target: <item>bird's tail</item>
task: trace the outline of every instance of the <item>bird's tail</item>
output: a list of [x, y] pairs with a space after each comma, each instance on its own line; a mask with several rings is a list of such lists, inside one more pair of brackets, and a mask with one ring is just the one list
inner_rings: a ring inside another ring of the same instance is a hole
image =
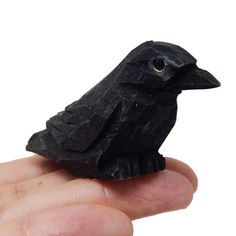
[[53, 153], [48, 150], [50, 150], [48, 146], [49, 142], [51, 144], [53, 140], [52, 139], [51, 135], [49, 134], [47, 130], [43, 130], [41, 131], [36, 133], [32, 135], [28, 142], [27, 147], [26, 145], [26, 150], [29, 151], [36, 153], [45, 157], [49, 159], [55, 159], [55, 155], [53, 155]]

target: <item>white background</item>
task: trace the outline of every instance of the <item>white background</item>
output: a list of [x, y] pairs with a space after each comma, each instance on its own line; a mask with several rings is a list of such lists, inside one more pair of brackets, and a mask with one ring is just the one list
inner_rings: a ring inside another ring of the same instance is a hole
[[236, 172], [235, 140], [236, 132], [235, 125], [236, 47], [236, 18], [234, 1], [180, 1], [151, 0], [135, 1], [113, 1], [109, 0], [65, 1], [56, 0], [26, 1], [0, 0], [0, 128], [1, 162], [7, 161], [30, 155], [24, 149], [28, 139], [33, 132], [43, 129], [47, 119], [81, 96], [115, 67], [131, 49], [146, 40], [165, 41], [181, 45], [197, 58], [199, 66], [210, 71], [222, 83], [222, 87], [217, 89], [200, 91], [185, 91], [179, 97], [178, 101], [179, 107], [177, 124], [160, 150], [164, 155], [178, 158], [188, 163], [195, 170], [199, 177], [199, 188], [190, 207], [185, 210], [159, 215], [134, 222], [135, 236], [174, 235], [236, 235], [235, 223], [236, 217], [236, 196], [235, 192]]

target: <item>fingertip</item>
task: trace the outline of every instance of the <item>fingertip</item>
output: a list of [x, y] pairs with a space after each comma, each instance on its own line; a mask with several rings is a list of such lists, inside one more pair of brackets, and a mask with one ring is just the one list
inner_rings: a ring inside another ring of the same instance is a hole
[[193, 187], [194, 191], [195, 193], [198, 187], [198, 179], [196, 174], [190, 166], [183, 162], [179, 160], [173, 158], [167, 157], [166, 158], [166, 169], [170, 170], [175, 171], [183, 175], [189, 180]]
[[188, 179], [180, 173], [166, 169], [165, 171], [156, 174], [156, 178], [150, 179], [151, 180], [149, 184], [154, 188], [149, 190], [152, 194], [151, 200], [149, 204], [150, 205], [149, 214], [147, 215], [151, 215], [160, 213], [173, 211], [187, 208], [192, 201], [193, 197], [194, 190], [192, 185]]
[[173, 196], [169, 198], [172, 198], [172, 202], [171, 200], [167, 201], [169, 202], [169, 209], [172, 210], [184, 209], [188, 207], [192, 201], [193, 200], [194, 190], [192, 183], [189, 180], [189, 179], [180, 173], [178, 173], [174, 171], [170, 171], [166, 170], [169, 172], [170, 178], [174, 179], [173, 180], [172, 184], [173, 186], [171, 187]]

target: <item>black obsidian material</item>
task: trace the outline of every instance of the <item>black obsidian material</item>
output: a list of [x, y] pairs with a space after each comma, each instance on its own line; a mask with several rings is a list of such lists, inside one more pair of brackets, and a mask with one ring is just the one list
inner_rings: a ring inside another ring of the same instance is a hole
[[66, 107], [64, 111], [60, 112], [47, 121], [45, 130], [36, 133], [31, 137], [26, 149], [41, 155], [49, 159], [55, 159], [67, 170], [75, 176], [87, 178], [99, 178], [124, 179], [159, 171], [165, 169], [165, 160], [162, 155], [158, 153], [159, 148], [175, 124], [177, 109], [177, 97], [184, 89], [204, 89], [217, 87], [221, 84], [207, 71], [200, 69], [196, 66], [196, 59], [181, 47], [169, 43], [148, 41], [142, 44], [129, 53], [121, 63], [106, 77], [77, 101]]

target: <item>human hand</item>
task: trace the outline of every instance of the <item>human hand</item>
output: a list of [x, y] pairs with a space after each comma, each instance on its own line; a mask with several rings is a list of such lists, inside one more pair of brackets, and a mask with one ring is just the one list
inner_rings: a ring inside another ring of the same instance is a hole
[[133, 231], [131, 220], [163, 212], [171, 211], [187, 207], [191, 202], [193, 194], [197, 188], [197, 178], [193, 171], [185, 164], [172, 158], [166, 158], [167, 165], [167, 169], [158, 173], [123, 181], [101, 180], [79, 179], [72, 176], [63, 170], [58, 168], [54, 162], [45, 159], [39, 156], [35, 156], [6, 163], [0, 164], [0, 235], [9, 236], [50, 236], [54, 235], [61, 236], [131, 236]]

